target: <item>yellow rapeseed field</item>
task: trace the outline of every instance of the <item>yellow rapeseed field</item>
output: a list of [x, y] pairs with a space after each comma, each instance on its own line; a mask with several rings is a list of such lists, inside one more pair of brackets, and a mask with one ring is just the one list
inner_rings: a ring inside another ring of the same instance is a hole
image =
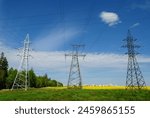
[[[115, 90], [120, 89], [125, 89], [125, 86], [83, 86], [83, 89], [90, 89], [94, 90], [103, 89]], [[63, 87], [50, 87], [40, 88], [43, 89], [59, 89], [57, 90], [62, 89], [67, 89], [67, 87], [65, 86]], [[148, 86], [143, 89], [147, 89], [150, 90], [150, 86]]]
[[[125, 86], [83, 86], [83, 89], [109, 89], [113, 90], [118, 89], [125, 89]], [[150, 90], [150, 86], [148, 86], [146, 87], [143, 88], [146, 89]]]

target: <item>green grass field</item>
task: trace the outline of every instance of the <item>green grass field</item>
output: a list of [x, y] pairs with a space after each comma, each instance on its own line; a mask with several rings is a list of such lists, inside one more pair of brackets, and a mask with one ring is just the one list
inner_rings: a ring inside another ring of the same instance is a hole
[[81, 90], [77, 89], [66, 89], [66, 87], [51, 87], [36, 89], [29, 89], [28, 91], [20, 90], [16, 90], [12, 91], [8, 90], [1, 90], [0, 93], [0, 101], [150, 101], [150, 87], [149, 87], [145, 90], [138, 90], [134, 91], [130, 90], [125, 90], [124, 87], [119, 87], [119, 86], [117, 87], [85, 87]]

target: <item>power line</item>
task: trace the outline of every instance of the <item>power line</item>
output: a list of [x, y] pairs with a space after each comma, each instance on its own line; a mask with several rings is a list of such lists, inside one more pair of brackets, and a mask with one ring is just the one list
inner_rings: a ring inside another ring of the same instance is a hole
[[[0, 22], [1, 21], [13, 20], [24, 19], [35, 18], [40, 17], [41, 18], [45, 18], [42, 16], [48, 16], [57, 15], [55, 16], [60, 15], [59, 9], [58, 12], [53, 12], [43, 13], [39, 14], [37, 11], [38, 14], [28, 15], [24, 16], [20, 16], [9, 18], [6, 17], [0, 18]], [[75, 10], [71, 10], [71, 8], [68, 12], [68, 13], [65, 14], [79, 13], [84, 12], [82, 11], [87, 11], [87, 9], [82, 9], [84, 8], [80, 9], [79, 8]], [[58, 3], [61, 4], [61, 3], [62, 2]], [[60, 5], [59, 8], [60, 10]]]
[[[94, 8], [95, 4], [95, 0], [94, 3], [92, 0], [92, 3], [90, 5], [89, 12], [88, 10], [87, 20], [83, 26], [83, 30], [82, 28], [83, 32], [83, 34], [81, 39], [79, 43], [79, 44], [83, 44], [84, 43], [85, 35], [85, 31], [88, 27], [92, 19], [92, 17], [95, 7]], [[82, 40], [82, 41], [81, 42], [81, 40]]]

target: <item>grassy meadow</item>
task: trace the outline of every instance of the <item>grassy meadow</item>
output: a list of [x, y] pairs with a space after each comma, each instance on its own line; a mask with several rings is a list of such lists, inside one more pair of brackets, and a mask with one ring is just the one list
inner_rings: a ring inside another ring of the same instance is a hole
[[135, 91], [129, 90], [125, 90], [125, 87], [123, 86], [84, 86], [82, 90], [76, 89], [68, 89], [65, 87], [51, 87], [41, 88], [35, 89], [37, 88], [29, 89], [27, 90], [29, 91], [19, 90], [12, 90], [14, 91], [6, 90], [1, 90], [0, 93], [0, 101], [150, 101], [150, 87], [145, 88], [147, 89], [141, 90], [133, 90]]

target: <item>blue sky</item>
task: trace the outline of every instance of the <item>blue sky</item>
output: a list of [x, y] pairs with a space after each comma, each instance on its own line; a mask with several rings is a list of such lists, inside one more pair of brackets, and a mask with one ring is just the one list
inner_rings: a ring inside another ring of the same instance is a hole
[[83, 84], [105, 84], [124, 85], [125, 83], [126, 70], [127, 58], [124, 54], [127, 50], [120, 47], [124, 44], [122, 40], [127, 36], [127, 30], [130, 28], [134, 37], [138, 39], [137, 43], [143, 46], [139, 51], [142, 55], [139, 58], [139, 62], [145, 79], [147, 84], [150, 85], [150, 79], [149, 81], [150, 59], [149, 47], [150, 41], [150, 22], [150, 0], [103, 0], [0, 0], [0, 42], [1, 50], [5, 52], [7, 56], [10, 63], [9, 66], [17, 67], [19, 64], [19, 60], [17, 56], [17, 51], [13, 49], [21, 47], [24, 39], [27, 33], [30, 33], [31, 47], [35, 50], [31, 53], [33, 56], [30, 66], [34, 68], [37, 74], [42, 74], [47, 73], [49, 76], [62, 82], [65, 84], [67, 83], [70, 61], [69, 57], [65, 62], [64, 54], [71, 50], [71, 44], [81, 43], [86, 45], [84, 51], [87, 55], [85, 60], [80, 59], [81, 65], [81, 71], [83, 79]]

